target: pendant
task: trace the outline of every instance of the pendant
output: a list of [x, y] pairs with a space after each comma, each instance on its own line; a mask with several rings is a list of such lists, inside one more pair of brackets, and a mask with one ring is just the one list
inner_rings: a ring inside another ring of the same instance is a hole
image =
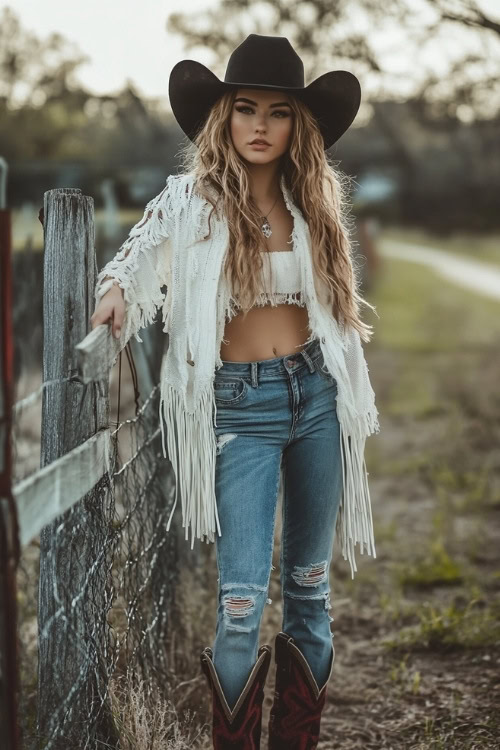
[[272, 231], [271, 227], [269, 223], [265, 217], [261, 217], [265, 219], [264, 223], [263, 223], [261, 228], [264, 235], [268, 238], [272, 235]]

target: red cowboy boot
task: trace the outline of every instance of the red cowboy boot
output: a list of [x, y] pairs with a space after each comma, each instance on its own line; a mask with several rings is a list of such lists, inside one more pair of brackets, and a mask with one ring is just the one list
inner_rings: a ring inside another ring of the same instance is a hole
[[319, 739], [321, 716], [326, 699], [327, 685], [332, 673], [335, 653], [333, 643], [328, 677], [324, 685], [319, 689], [308, 662], [300, 650], [295, 644], [293, 638], [281, 631], [276, 637], [275, 647], [276, 681], [274, 699], [270, 712], [269, 727], [269, 750], [316, 750]]
[[258, 658], [236, 703], [231, 711], [224, 695], [213, 661], [213, 650], [207, 646], [203, 651], [200, 658], [202, 668], [206, 676], [212, 692], [213, 720], [212, 732], [213, 746], [215, 750], [259, 750], [261, 733], [262, 717], [262, 706], [264, 694], [264, 686], [270, 664], [272, 650], [269, 645], [262, 645], [258, 651]]

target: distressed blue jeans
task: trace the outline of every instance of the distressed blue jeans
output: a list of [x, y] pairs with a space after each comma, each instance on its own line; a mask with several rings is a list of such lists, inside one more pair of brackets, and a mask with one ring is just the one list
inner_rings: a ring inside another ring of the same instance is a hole
[[233, 708], [257, 658], [261, 618], [268, 599], [280, 474], [283, 467], [282, 531], [280, 553], [280, 572], [283, 607], [282, 630], [293, 637], [309, 664], [320, 689], [326, 680], [332, 646], [329, 575], [336, 521], [342, 490], [340, 430], [336, 409], [337, 383], [326, 369], [317, 338], [293, 355], [251, 362], [234, 362], [223, 360], [223, 366], [215, 372], [214, 389], [215, 394], [214, 427], [217, 441], [215, 489], [222, 536], [216, 535], [216, 555], [218, 571], [218, 608], [213, 660], [227, 703]]

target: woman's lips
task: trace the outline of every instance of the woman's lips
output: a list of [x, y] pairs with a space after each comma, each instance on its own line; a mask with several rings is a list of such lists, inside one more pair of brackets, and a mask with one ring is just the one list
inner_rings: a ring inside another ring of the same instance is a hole
[[271, 144], [257, 143], [252, 143], [251, 142], [250, 147], [256, 150], [263, 150], [271, 146], [269, 145]]

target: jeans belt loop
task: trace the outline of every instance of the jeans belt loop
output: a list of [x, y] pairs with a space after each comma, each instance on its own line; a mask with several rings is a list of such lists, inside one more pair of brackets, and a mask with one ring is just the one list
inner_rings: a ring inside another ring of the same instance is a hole
[[308, 366], [310, 372], [313, 373], [315, 372], [315, 366], [311, 358], [305, 350], [302, 350], [302, 354], [305, 359]]
[[256, 361], [252, 361], [251, 364], [251, 369], [252, 387], [256, 388], [258, 385], [258, 362]]

